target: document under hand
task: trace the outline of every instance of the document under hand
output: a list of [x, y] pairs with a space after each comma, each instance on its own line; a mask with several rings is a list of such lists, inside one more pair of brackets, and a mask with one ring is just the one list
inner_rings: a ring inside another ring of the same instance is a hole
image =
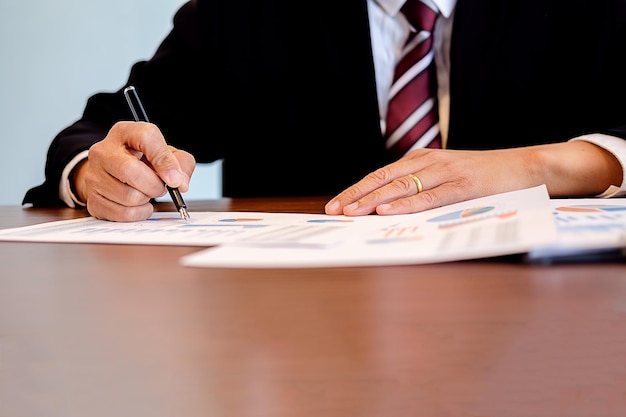
[[[332, 245], [307, 246], [265, 241], [262, 235], [249, 239], [233, 241], [183, 257], [180, 264], [192, 267], [249, 268], [280, 268], [345, 267], [418, 264], [460, 260], [524, 253], [535, 247], [553, 242], [556, 238], [556, 227], [552, 215], [549, 198], [545, 185], [534, 188], [495, 195], [459, 203], [419, 213], [391, 216], [371, 216], [359, 217], [325, 216], [326, 221], [346, 222], [339, 239], [333, 239]], [[368, 218], [376, 220], [365, 224], [358, 220]], [[294, 215], [294, 222], [304, 215]]]

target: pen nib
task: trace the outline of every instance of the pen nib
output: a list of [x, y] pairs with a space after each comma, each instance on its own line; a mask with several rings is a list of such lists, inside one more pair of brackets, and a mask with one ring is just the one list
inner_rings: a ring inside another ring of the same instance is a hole
[[185, 207], [181, 207], [179, 211], [180, 214], [183, 220], [184, 220], [187, 222], [189, 221], [190, 217], [190, 216], [186, 208]]

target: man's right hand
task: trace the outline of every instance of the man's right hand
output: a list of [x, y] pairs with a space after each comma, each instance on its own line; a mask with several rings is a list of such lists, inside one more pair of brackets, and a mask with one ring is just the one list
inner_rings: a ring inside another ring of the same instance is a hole
[[147, 219], [154, 212], [150, 200], [166, 194], [165, 184], [184, 192], [188, 190], [190, 178], [195, 168], [195, 159], [191, 154], [168, 145], [159, 129], [154, 124], [142, 122], [129, 122], [123, 121], [115, 124], [104, 139], [91, 147], [88, 154], [88, 159], [74, 169], [70, 179], [73, 189], [79, 200], [86, 202], [88, 212], [95, 218], [114, 221], [138, 221]]

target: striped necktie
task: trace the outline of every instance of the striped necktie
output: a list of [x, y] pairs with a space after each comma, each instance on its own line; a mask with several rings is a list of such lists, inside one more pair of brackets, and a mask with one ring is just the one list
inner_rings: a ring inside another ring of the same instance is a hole
[[401, 11], [415, 30], [409, 36], [395, 70], [394, 78], [390, 91], [385, 131], [386, 148], [397, 158], [401, 157], [409, 151], [418, 148], [441, 148], [441, 140], [438, 123], [436, 91], [436, 69], [435, 71], [432, 33], [438, 13], [419, 0], [407, 0]]

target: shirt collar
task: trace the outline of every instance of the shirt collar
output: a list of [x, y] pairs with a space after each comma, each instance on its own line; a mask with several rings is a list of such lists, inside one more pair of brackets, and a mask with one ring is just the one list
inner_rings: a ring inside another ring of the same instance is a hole
[[[388, 14], [394, 17], [399, 11], [405, 2], [407, 0], [376, 0], [382, 9]], [[437, 7], [442, 15], [447, 18], [451, 15], [454, 8], [457, 0], [421, 0], [426, 2], [426, 3], [430, 2]]]

